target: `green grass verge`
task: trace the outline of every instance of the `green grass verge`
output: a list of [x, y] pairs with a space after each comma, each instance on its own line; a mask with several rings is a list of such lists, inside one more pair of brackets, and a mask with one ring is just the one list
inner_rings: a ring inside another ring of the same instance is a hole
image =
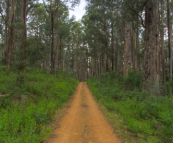
[[169, 143], [173, 142], [173, 99], [166, 97], [160, 97], [150, 96], [144, 91], [140, 91], [139, 89], [128, 91], [130, 90], [124, 90], [123, 86], [122, 86], [120, 81], [116, 78], [111, 78], [112, 75], [107, 75], [97, 79], [92, 79], [88, 80], [88, 84], [94, 96], [101, 106], [103, 105], [102, 109], [107, 117], [114, 128], [117, 134], [124, 142], [131, 143]]
[[8, 96], [4, 97], [0, 97], [0, 143], [39, 143], [45, 140], [51, 132], [50, 126], [48, 126], [53, 119], [55, 114], [55, 111], [59, 108], [65, 103], [69, 100], [75, 89], [78, 82], [74, 77], [68, 75], [63, 72], [59, 72], [55, 75], [51, 75], [47, 73], [43, 72], [36, 71], [28, 72], [24, 73], [24, 80], [20, 86], [16, 81], [19, 76], [15, 73], [11, 73], [4, 67], [0, 69], [0, 95], [4, 94]]

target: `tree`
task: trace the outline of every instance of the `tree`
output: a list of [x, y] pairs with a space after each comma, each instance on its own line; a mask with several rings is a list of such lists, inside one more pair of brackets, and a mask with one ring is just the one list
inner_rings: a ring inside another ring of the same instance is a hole
[[14, 46], [14, 26], [15, 10], [15, 2], [16, 1], [12, 0], [13, 1], [7, 0], [5, 6], [6, 4], [6, 15], [7, 16], [3, 17], [5, 21], [5, 41], [4, 56], [5, 63], [8, 67], [9, 68], [10, 68], [12, 57], [12, 53]]
[[160, 81], [159, 68], [160, 62], [157, 57], [158, 57], [160, 51], [159, 46], [159, 24], [158, 5], [158, 0], [151, 0], [147, 2], [145, 8], [145, 44], [144, 57], [143, 76], [143, 89], [147, 90], [151, 93], [155, 95], [159, 95], [160, 94], [160, 90], [159, 81]]
[[[57, 61], [56, 62], [57, 58], [57, 49], [58, 43], [55, 44], [56, 41], [57, 43], [57, 40], [55, 40], [55, 37], [58, 37], [58, 31], [57, 29], [58, 25], [55, 25], [59, 19], [59, 17], [58, 13], [59, 7], [64, 6], [65, 6], [65, 2], [67, 1], [63, 0], [65, 1], [54, 0], [50, 0], [49, 4], [48, 2], [47, 4], [45, 0], [43, 0], [44, 4], [48, 14], [50, 15], [50, 22], [51, 28], [50, 26], [51, 32], [51, 73], [54, 74], [56, 73], [57, 63], [56, 65]], [[79, 0], [73, 0], [71, 1], [72, 0], [68, 1], [71, 2], [74, 7], [77, 3], [78, 5]]]

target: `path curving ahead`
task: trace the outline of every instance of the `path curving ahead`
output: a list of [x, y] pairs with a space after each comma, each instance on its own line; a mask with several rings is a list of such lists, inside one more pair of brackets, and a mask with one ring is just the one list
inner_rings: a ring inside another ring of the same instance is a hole
[[70, 108], [67, 109], [67, 113], [62, 119], [60, 123], [60, 127], [58, 128], [53, 132], [54, 136], [49, 142], [50, 143], [121, 143], [121, 141], [117, 138], [113, 132], [113, 130], [107, 122], [105, 118], [102, 114], [97, 104], [91, 94], [85, 82], [81, 82], [78, 86], [76, 92], [72, 101], [70, 105]]

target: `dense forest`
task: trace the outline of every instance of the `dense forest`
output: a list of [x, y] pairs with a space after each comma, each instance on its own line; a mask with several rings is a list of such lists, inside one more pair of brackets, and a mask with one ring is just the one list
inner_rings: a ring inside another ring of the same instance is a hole
[[129, 1], [127, 0], [123, 1], [100, 1], [99, 2], [89, 1], [87, 8], [88, 8], [87, 14], [83, 17], [82, 21], [84, 24], [84, 30], [86, 42], [92, 54], [91, 57], [90, 68], [91, 66], [91, 75], [98, 76], [102, 73], [113, 71], [115, 71], [119, 74], [127, 75], [129, 70], [136, 72], [134, 73], [140, 72], [142, 75], [142, 89], [146, 90], [153, 95], [165, 95], [165, 85], [167, 84], [169, 87], [166, 94], [172, 95], [172, 10], [172, 1], [153, 0]]
[[[80, 21], [75, 21], [75, 16], [69, 17], [69, 11], [79, 4], [81, 0], [1, 0], [0, 3], [0, 142], [4, 143], [8, 142], [17, 143], [40, 142], [44, 140], [47, 136], [49, 129], [45, 129], [45, 125], [52, 120], [55, 110], [67, 102], [73, 92], [78, 81], [87, 81], [89, 86], [97, 101], [105, 106], [110, 118], [115, 114], [119, 114], [127, 127], [123, 130], [129, 130], [135, 138], [142, 139], [147, 142], [151, 143], [164, 142], [169, 143], [173, 142], [173, 102], [172, 98], [173, 86], [172, 76], [173, 70], [173, 57], [172, 53], [173, 41], [172, 33], [173, 19], [173, 0], [86, 0], [86, 12]], [[27, 137], [33, 133], [40, 136]], [[26, 131], [22, 130], [23, 127], [29, 128]], [[12, 124], [12, 120], [15, 120], [15, 124]], [[135, 142], [141, 142], [134, 138]], [[121, 132], [119, 137], [123, 138]], [[60, 99], [55, 102], [55, 98]], [[30, 125], [26, 124], [30, 120]], [[25, 109], [25, 115], [22, 114]], [[15, 119], [16, 115], [19, 118]]]
[[[98, 77], [103, 73], [114, 71], [125, 76], [127, 75], [129, 70], [133, 70], [135, 72], [141, 72], [142, 76], [142, 87], [144, 90], [151, 91], [154, 95], [165, 95], [165, 85], [169, 86], [170, 96], [172, 92], [172, 61], [172, 1], [168, 0], [166, 1], [158, 0], [154, 1], [150, 0], [131, 1], [125, 0], [97, 1], [91, 0], [87, 1], [86, 9], [87, 11], [80, 22], [75, 21], [75, 17], [69, 18], [69, 11], [67, 5], [71, 4], [73, 6], [77, 5], [79, 1], [35, 1], [29, 0], [23, 1], [7, 0], [0, 3], [0, 13], [1, 29], [0, 33], [1, 65], [8, 66], [8, 69], [22, 71], [29, 67], [41, 68], [50, 71], [53, 75], [58, 68], [64, 70], [70, 73], [75, 73], [79, 80], [86, 79], [93, 76]], [[157, 91], [154, 94], [152, 91]]]

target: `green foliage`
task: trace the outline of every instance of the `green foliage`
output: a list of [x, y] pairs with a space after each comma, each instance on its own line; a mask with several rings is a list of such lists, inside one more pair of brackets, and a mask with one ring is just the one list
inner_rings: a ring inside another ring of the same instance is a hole
[[35, 71], [31, 70], [31, 71], [25, 73], [25, 79], [23, 83], [20, 87], [17, 86], [16, 81], [17, 77], [17, 73], [5, 72], [8, 70], [3, 66], [0, 70], [0, 94], [4, 93], [5, 97], [0, 97], [0, 142], [3, 143], [39, 143], [44, 141], [46, 137], [50, 134], [51, 128], [47, 126], [54, 117], [55, 110], [63, 105], [71, 97], [78, 82], [71, 76], [67, 75], [61, 71], [57, 75], [53, 75], [35, 70]]
[[[48, 51], [47, 49], [46, 51], [46, 48], [44, 44], [42, 44], [40, 36], [39, 38], [32, 37], [28, 39], [27, 38], [27, 42], [28, 46], [26, 50], [27, 65], [32, 66], [39, 67], [39, 66], [41, 62], [41, 60], [45, 59], [45, 57], [44, 57]], [[38, 45], [39, 42], [39, 47]]]
[[147, 92], [141, 90], [141, 73], [135, 73], [130, 70], [127, 77], [119, 76], [115, 73], [106, 74], [102, 75], [100, 79], [91, 78], [88, 82], [89, 86], [93, 94], [99, 103], [103, 104], [110, 112], [114, 112], [116, 114], [120, 114], [123, 118], [125, 125], [129, 131], [133, 133], [141, 142], [164, 143], [172, 142], [173, 136], [173, 98], [163, 97], [149, 96]]
[[16, 80], [16, 74], [12, 73], [11, 73], [6, 69], [8, 68], [3, 66], [1, 67], [0, 68], [0, 94], [3, 94], [10, 93], [16, 89], [14, 87], [16, 83], [15, 78]]
[[125, 88], [129, 90], [137, 89], [141, 89], [142, 87], [142, 74], [139, 72], [136, 73], [132, 70], [130, 70], [128, 71], [128, 75], [129, 76], [125, 77], [124, 84], [125, 82]]

